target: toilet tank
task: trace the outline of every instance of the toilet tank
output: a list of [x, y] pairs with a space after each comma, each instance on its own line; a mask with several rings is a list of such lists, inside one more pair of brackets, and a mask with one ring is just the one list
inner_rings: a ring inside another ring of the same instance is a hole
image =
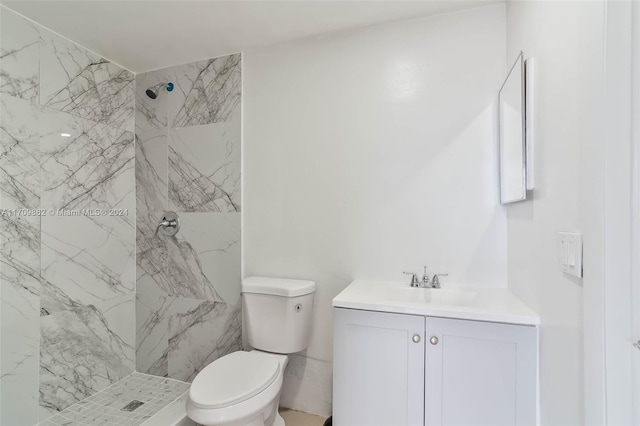
[[242, 287], [243, 316], [249, 344], [254, 348], [263, 351], [286, 354], [298, 352], [307, 348], [310, 338], [312, 311], [316, 284], [312, 281], [264, 277], [250, 277], [243, 280]]

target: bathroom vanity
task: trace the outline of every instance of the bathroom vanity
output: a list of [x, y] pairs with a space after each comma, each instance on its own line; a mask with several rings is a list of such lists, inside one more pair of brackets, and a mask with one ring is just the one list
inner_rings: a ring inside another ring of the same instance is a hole
[[337, 426], [378, 425], [535, 425], [538, 417], [538, 316], [506, 289], [459, 288], [451, 289], [411, 288], [406, 283], [358, 280], [352, 283], [333, 300], [334, 320], [333, 424]]

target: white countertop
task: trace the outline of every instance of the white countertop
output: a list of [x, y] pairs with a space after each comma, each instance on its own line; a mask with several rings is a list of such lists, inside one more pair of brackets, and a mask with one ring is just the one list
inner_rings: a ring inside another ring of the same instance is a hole
[[344, 290], [333, 299], [333, 307], [440, 317], [528, 325], [540, 325], [539, 315], [532, 310], [506, 288], [461, 287], [445, 286], [441, 289], [413, 288], [404, 282], [355, 280]]

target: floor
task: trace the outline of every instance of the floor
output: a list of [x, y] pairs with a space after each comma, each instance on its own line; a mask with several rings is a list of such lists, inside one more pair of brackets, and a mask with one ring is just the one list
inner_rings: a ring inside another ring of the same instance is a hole
[[[165, 426], [192, 423], [185, 418], [184, 409], [189, 383], [135, 372], [130, 375], [88, 398], [69, 407], [39, 424], [41, 426]], [[325, 418], [299, 411], [283, 408], [279, 411], [288, 426], [323, 426]]]
[[284, 420], [285, 420], [286, 426], [323, 426], [325, 419], [326, 418], [315, 415], [309, 414], [304, 412], [281, 408], [280, 413]]
[[[166, 378], [144, 374], [136, 372], [128, 376], [99, 392], [67, 408], [61, 412], [40, 423], [41, 426], [96, 426], [101, 425], [136, 426], [153, 420], [154, 416], [163, 415], [163, 420], [167, 418], [167, 410], [173, 402], [183, 397], [190, 387], [188, 383]], [[184, 413], [184, 405], [182, 401], [181, 408]], [[168, 419], [166, 424], [171, 424]]]

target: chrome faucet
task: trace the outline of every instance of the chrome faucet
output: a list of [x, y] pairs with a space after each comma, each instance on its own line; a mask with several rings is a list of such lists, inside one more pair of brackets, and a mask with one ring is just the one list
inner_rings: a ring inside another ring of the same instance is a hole
[[421, 280], [418, 280], [417, 274], [412, 272], [402, 272], [406, 275], [411, 275], [410, 286], [411, 287], [433, 288], [437, 289], [441, 288], [440, 277], [448, 276], [448, 273], [443, 273], [435, 274], [431, 280], [427, 272], [427, 268], [428, 267], [424, 266], [424, 272]]
[[430, 287], [430, 282], [429, 277], [427, 273], [427, 268], [428, 267], [424, 266], [424, 272], [422, 278], [422, 287], [426, 287], [426, 288]]
[[416, 273], [408, 272], [403, 272], [403, 274], [407, 275], [411, 275], [410, 287], [420, 287], [420, 283], [417, 277], [417, 275]]
[[432, 279], [431, 289], [432, 288], [441, 288], [439, 277], [448, 276], [448, 273], [441, 273], [439, 274], [435, 274]]

